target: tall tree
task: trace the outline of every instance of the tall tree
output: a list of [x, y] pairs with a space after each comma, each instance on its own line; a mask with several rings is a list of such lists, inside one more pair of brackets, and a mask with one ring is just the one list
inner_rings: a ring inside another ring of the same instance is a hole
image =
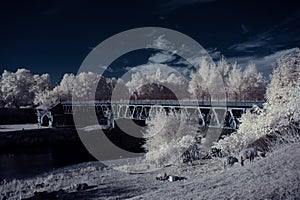
[[31, 105], [33, 102], [34, 97], [34, 93], [31, 89], [33, 85], [33, 77], [29, 70], [23, 69], [18, 69], [15, 73], [4, 70], [3, 74], [2, 75], [1, 86], [1, 90], [7, 107], [18, 107], [26, 105]]

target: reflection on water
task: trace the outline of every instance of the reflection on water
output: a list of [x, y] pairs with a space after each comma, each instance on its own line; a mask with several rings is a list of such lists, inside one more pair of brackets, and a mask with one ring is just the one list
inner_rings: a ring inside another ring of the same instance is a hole
[[91, 156], [80, 142], [73, 142], [75, 143], [62, 144], [58, 144], [50, 146], [27, 147], [25, 148], [15, 149], [11, 151], [3, 153], [0, 153], [0, 180], [7, 179], [19, 178], [23, 178], [32, 176], [49, 171], [50, 170], [74, 164], [83, 162], [94, 161], [95, 159]]
[[[58, 139], [61, 133], [65, 137], [74, 137], [71, 141], [61, 141], [57, 144], [25, 147], [21, 147], [8, 150], [5, 152], [0, 152], [0, 181], [4, 179], [22, 178], [29, 177], [55, 169], [78, 163], [92, 161], [97, 161], [94, 157], [90, 155], [78, 137], [75, 129], [55, 129], [55, 132], [46, 132], [41, 135], [40, 139], [47, 141], [51, 137], [55, 135]], [[108, 130], [104, 131], [106, 135], [113, 144], [124, 150], [136, 153], [142, 153], [145, 151], [141, 146], [144, 142], [141, 131], [145, 129], [145, 124], [143, 121], [135, 122], [137, 127], [129, 125], [130, 120], [117, 120], [115, 129]], [[23, 138], [15, 137], [20, 140], [24, 140], [30, 137], [35, 137], [35, 139], [39, 138], [38, 132], [34, 133], [30, 132]], [[98, 132], [89, 132], [87, 134], [94, 134]]]

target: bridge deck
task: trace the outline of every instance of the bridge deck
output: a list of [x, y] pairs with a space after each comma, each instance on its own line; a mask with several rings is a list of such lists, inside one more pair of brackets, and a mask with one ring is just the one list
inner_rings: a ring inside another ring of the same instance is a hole
[[264, 102], [258, 101], [243, 101], [245, 102], [230, 101], [226, 102], [222, 101], [204, 101], [186, 100], [182, 100], [178, 101], [174, 100], [120, 100], [118, 101], [88, 101], [78, 102], [80, 101], [72, 102], [73, 101], [62, 102], [63, 105], [84, 106], [94, 106], [108, 104], [130, 105], [150, 105], [175, 106], [185, 107], [188, 106], [193, 106], [214, 107], [245, 107], [249, 108], [253, 106], [254, 104], [260, 106], [261, 108]]

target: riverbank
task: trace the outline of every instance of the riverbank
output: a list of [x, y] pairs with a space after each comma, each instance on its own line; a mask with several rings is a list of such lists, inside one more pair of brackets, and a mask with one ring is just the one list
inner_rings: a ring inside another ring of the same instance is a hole
[[[35, 124], [15, 124], [13, 125], [0, 125], [0, 181], [4, 179], [9, 180], [16, 178], [26, 178], [35, 176], [45, 172], [79, 163], [87, 162], [96, 160], [87, 150], [80, 139], [75, 127], [50, 128], [46, 127], [40, 127]], [[111, 140], [117, 145], [134, 152], [141, 152], [140, 142], [138, 138], [132, 137], [128, 137], [117, 127], [114, 129], [108, 130], [103, 133]], [[104, 134], [96, 129], [86, 131], [86, 134]], [[99, 145], [106, 145], [100, 142]]]
[[[11, 199], [86, 199], [84, 200], [93, 199], [298, 199], [300, 195], [300, 153], [300, 144], [294, 144], [286, 146], [282, 146], [275, 151], [268, 154], [266, 158], [256, 158], [254, 162], [246, 162], [244, 168], [237, 164], [226, 170], [223, 169], [222, 159], [218, 158], [203, 160], [193, 163], [193, 165], [185, 165], [181, 164], [175, 165], [147, 173], [128, 173], [117, 169], [124, 168], [124, 166], [136, 165], [136, 160], [128, 159], [125, 163], [123, 158], [118, 165], [118, 161], [112, 162], [105, 165], [99, 162], [84, 163], [49, 172], [45, 174], [22, 180], [2, 181], [0, 184], [1, 195]], [[163, 173], [170, 175], [184, 177], [184, 180], [175, 182], [156, 180], [156, 176]]]
[[10, 180], [16, 178], [26, 178], [38, 175], [38, 174], [74, 164], [96, 160], [86, 149], [80, 140], [76, 131], [74, 128], [57, 128], [39, 127], [34, 124], [19, 124], [15, 125], [0, 125], [1, 129], [0, 134], [0, 181], [4, 179]]

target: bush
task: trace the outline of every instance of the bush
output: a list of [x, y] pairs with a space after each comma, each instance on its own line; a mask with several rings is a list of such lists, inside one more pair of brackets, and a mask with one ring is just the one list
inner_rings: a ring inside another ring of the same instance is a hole
[[149, 123], [144, 135], [146, 142], [143, 147], [147, 151], [145, 155], [145, 160], [152, 164], [163, 166], [167, 165], [172, 164], [181, 160], [184, 153], [192, 144], [196, 142], [195, 137], [197, 134], [197, 128], [193, 122], [189, 121], [185, 114], [179, 113], [170, 113], [166, 116], [165, 112], [161, 112], [154, 117]]

